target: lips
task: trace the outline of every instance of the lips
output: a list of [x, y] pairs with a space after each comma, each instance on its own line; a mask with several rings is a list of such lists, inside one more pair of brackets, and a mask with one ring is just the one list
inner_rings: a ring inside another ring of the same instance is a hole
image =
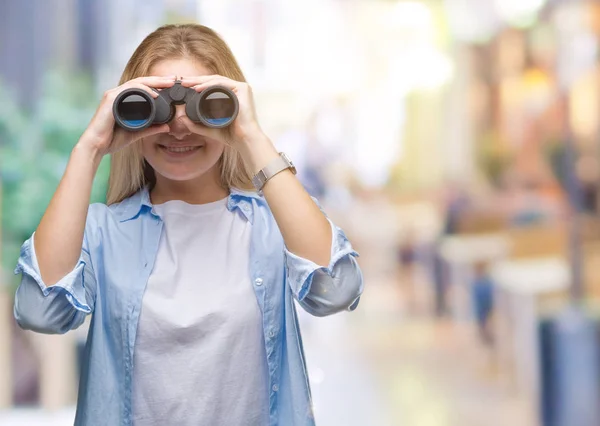
[[197, 153], [200, 152], [204, 145], [186, 144], [170, 144], [166, 145], [162, 144], [157, 144], [158, 148], [163, 154], [172, 159], [184, 159], [193, 156]]
[[159, 145], [161, 149], [165, 150], [169, 152], [178, 153], [182, 153], [194, 151], [203, 147], [199, 145], [195, 146], [175, 146]]

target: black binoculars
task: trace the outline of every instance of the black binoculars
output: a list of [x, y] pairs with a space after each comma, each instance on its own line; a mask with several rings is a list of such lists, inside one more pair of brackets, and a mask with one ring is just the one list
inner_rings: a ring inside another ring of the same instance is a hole
[[185, 104], [185, 111], [190, 120], [212, 128], [223, 128], [229, 126], [237, 117], [239, 105], [236, 95], [228, 88], [221, 86], [211, 86], [199, 92], [181, 85], [181, 81], [176, 81], [172, 87], [161, 90], [156, 90], [159, 96], [154, 98], [144, 90], [136, 88], [126, 89], [118, 95], [113, 104], [113, 114], [117, 125], [129, 131], [141, 130], [155, 124], [163, 124], [168, 122], [175, 116], [175, 105]]

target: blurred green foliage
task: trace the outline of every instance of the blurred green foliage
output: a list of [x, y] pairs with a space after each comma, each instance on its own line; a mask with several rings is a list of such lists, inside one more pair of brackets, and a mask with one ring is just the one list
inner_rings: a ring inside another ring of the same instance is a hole
[[[85, 74], [71, 75], [50, 71], [46, 76], [40, 98], [33, 111], [26, 111], [19, 107], [7, 85], [0, 83], [0, 97], [4, 100], [0, 104], [0, 176], [2, 184], [2, 250], [0, 254], [5, 277], [13, 287], [19, 279], [11, 274], [18, 257], [21, 244], [30, 236], [37, 226], [63, 174], [72, 149], [87, 126], [96, 109], [98, 101], [91, 78]], [[106, 157], [101, 164], [94, 183], [91, 202], [104, 202], [108, 181], [109, 161]]]

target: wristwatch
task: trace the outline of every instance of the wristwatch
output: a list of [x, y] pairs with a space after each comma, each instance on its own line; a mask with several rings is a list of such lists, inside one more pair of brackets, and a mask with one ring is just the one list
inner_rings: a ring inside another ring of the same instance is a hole
[[295, 176], [296, 172], [296, 169], [293, 163], [285, 153], [279, 152], [279, 157], [275, 159], [268, 164], [255, 175], [253, 175], [252, 182], [257, 191], [260, 192], [268, 180], [283, 170], [290, 169]]

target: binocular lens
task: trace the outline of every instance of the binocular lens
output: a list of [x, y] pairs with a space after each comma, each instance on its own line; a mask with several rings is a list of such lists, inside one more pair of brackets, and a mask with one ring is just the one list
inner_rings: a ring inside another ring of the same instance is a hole
[[204, 97], [200, 103], [200, 113], [208, 124], [215, 126], [224, 126], [234, 119], [235, 119], [236, 107], [234, 99], [231, 98], [230, 95], [221, 91], [214, 91]]
[[121, 99], [117, 106], [117, 112], [121, 120], [127, 127], [134, 128], [144, 126], [150, 118], [151, 114], [151, 105], [148, 99], [138, 94], [131, 94]]

